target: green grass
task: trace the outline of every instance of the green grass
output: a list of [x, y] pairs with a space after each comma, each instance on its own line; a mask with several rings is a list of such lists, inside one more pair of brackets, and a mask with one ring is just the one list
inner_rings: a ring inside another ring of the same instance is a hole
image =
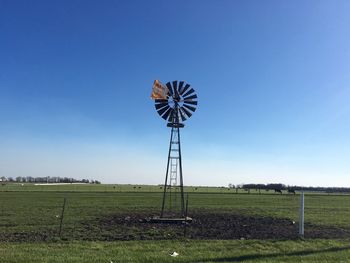
[[[23, 233], [44, 230], [57, 235], [59, 224], [59, 216], [61, 212], [64, 197], [68, 198], [64, 221], [63, 236], [68, 241], [64, 242], [57, 238], [48, 243], [22, 243], [4, 242], [0, 243], [0, 262], [155, 262], [298, 262], [350, 262], [349, 240], [266, 241], [248, 240], [199, 240], [183, 241], [179, 240], [149, 241], [91, 242], [79, 240], [81, 226], [87, 221], [112, 214], [125, 213], [137, 211], [155, 214], [159, 212], [161, 197], [161, 189], [157, 186], [143, 186], [135, 188], [131, 185], [118, 186], [100, 185], [35, 186], [31, 184], [23, 185], [14, 184], [0, 187], [0, 233]], [[269, 216], [287, 218], [297, 221], [298, 217], [299, 195], [294, 195], [263, 194], [242, 192], [238, 194], [221, 188], [188, 188], [189, 196], [189, 211], [206, 211], [222, 213], [231, 212], [249, 215]], [[331, 195], [310, 193], [305, 195], [305, 218], [307, 223], [335, 226], [350, 228], [350, 195]], [[181, 256], [172, 259], [168, 254], [173, 251], [177, 251]]]
[[[109, 263], [114, 262], [194, 262], [312, 262], [349, 262], [350, 256], [350, 251], [349, 240], [326, 240], [292, 241], [272, 241], [238, 240], [226, 241], [218, 240], [210, 241], [202, 240], [200, 241], [142, 241], [106, 242], [80, 242], [58, 243], [36, 243], [32, 244], [4, 243], [0, 244], [1, 262], [27, 263], [30, 262], [48, 262], [52, 263], [59, 262], [94, 262], [98, 263], [103, 262]], [[180, 254], [177, 258], [173, 258], [168, 255], [174, 251]]]
[[[77, 225], [81, 222], [101, 216], [116, 213], [124, 213], [128, 211], [136, 211], [154, 213], [158, 213], [161, 199], [161, 193], [151, 192], [66, 192], [38, 192], [24, 191], [16, 192], [0, 192], [0, 231], [5, 232], [31, 230], [36, 230], [44, 228], [57, 228], [60, 219], [55, 216], [60, 215], [64, 197], [68, 198], [64, 222], [65, 227]], [[196, 210], [205, 210], [223, 212], [234, 212], [249, 215], [270, 216], [290, 219], [296, 221], [298, 220], [299, 195], [287, 195], [224, 194], [203, 193], [189, 193], [189, 212]], [[308, 223], [346, 227], [350, 227], [350, 195], [305, 195], [305, 218]]]

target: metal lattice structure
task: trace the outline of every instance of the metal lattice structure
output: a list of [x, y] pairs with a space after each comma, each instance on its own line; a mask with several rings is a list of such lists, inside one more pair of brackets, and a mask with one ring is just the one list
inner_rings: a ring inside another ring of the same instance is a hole
[[180, 128], [184, 127], [183, 122], [192, 116], [192, 114], [196, 109], [197, 103], [197, 96], [194, 89], [188, 84], [183, 81], [173, 81], [166, 84], [168, 91], [166, 99], [155, 99], [155, 107], [159, 115], [164, 119], [168, 121], [167, 126], [171, 128], [171, 132], [168, 156], [165, 180], [163, 193], [162, 208], [160, 217], [185, 217], [185, 206], [183, 184], [183, 179], [182, 164], [181, 151]]

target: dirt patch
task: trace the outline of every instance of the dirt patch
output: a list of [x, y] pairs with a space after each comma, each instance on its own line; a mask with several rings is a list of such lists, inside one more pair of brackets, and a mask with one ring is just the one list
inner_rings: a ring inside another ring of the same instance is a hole
[[[266, 217], [246, 216], [229, 213], [198, 213], [191, 214], [193, 221], [186, 224], [186, 237], [192, 239], [294, 239], [298, 238], [298, 224], [289, 219]], [[95, 225], [100, 233], [104, 236], [104, 240], [119, 240], [162, 239], [171, 239], [183, 237], [185, 224], [153, 223], [150, 221], [150, 217], [145, 214], [130, 214], [128, 215], [114, 215], [98, 219]], [[334, 227], [305, 224], [305, 238], [350, 238], [350, 229], [345, 229]], [[86, 228], [91, 231], [91, 225], [87, 223]]]
[[[186, 223], [186, 238], [193, 239], [272, 239], [282, 240], [298, 238], [298, 224], [289, 219], [283, 218], [248, 216], [231, 213], [195, 212], [190, 215], [194, 220], [190, 223]], [[118, 214], [101, 217], [90, 220], [74, 226], [64, 225], [62, 238], [65, 240], [89, 240], [94, 241], [101, 240], [105, 241], [124, 240], [150, 240], [173, 239], [183, 238], [184, 234], [185, 224], [153, 223], [150, 221], [151, 215], [144, 213], [130, 212], [126, 214]], [[0, 242], [8, 241], [14, 242], [58, 241], [58, 235], [57, 229], [41, 229], [40, 232], [6, 233], [0, 233]], [[315, 238], [338, 239], [350, 237], [350, 229], [341, 228], [330, 226], [324, 226], [309, 224], [305, 224], [305, 238]]]

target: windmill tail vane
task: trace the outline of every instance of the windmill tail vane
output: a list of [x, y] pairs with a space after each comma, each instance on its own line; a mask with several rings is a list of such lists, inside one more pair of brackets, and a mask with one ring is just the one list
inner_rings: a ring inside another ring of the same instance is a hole
[[162, 83], [158, 80], [155, 80], [152, 88], [151, 99], [167, 99], [167, 98], [169, 91], [167, 87]]

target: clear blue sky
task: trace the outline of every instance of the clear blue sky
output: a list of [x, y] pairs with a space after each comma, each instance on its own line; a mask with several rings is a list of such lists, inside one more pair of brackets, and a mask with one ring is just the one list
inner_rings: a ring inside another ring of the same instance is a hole
[[349, 0], [325, 1], [202, 1], [26, 1], [0, 0], [0, 176], [63, 176], [98, 179], [107, 183], [162, 183], [165, 172], [169, 132], [165, 122], [155, 112], [153, 102], [149, 97], [154, 78], [165, 82], [178, 79], [191, 83], [198, 93], [200, 107], [182, 130], [185, 184], [198, 185], [217, 185], [280, 182], [284, 184], [350, 186], [350, 4]]

